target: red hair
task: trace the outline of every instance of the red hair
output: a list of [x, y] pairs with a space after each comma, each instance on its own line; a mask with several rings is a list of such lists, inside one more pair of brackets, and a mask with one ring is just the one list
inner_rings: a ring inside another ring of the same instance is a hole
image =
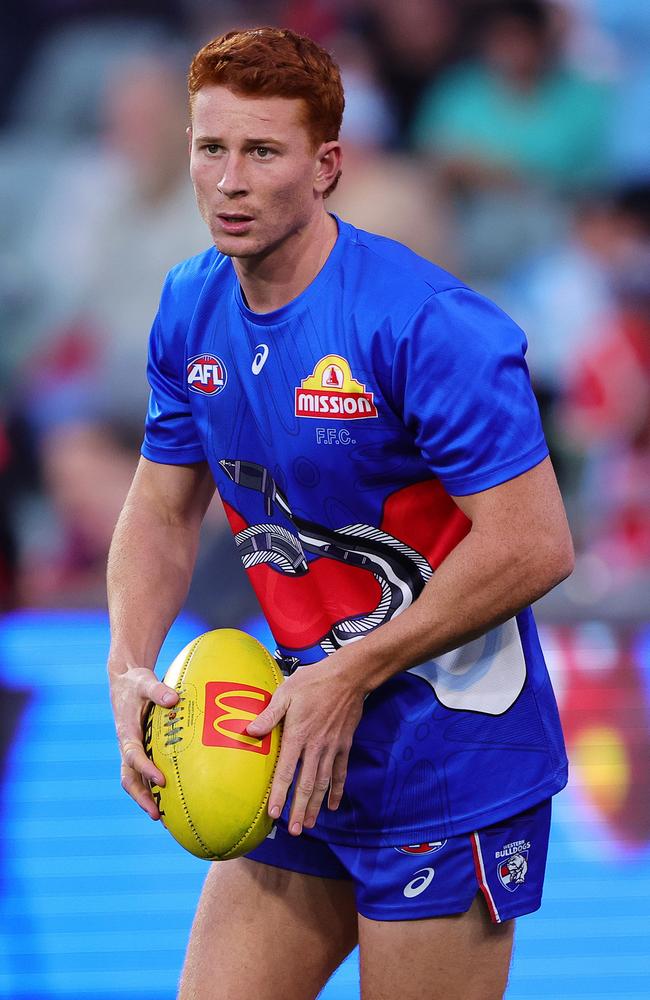
[[288, 29], [263, 27], [254, 29], [229, 32], [212, 40], [199, 50], [192, 60], [188, 77], [190, 107], [194, 95], [205, 85], [223, 85], [236, 92], [252, 96], [273, 96], [303, 100], [306, 113], [305, 123], [316, 149], [322, 142], [338, 140], [344, 108], [344, 95], [339, 69], [327, 51], [310, 39]]

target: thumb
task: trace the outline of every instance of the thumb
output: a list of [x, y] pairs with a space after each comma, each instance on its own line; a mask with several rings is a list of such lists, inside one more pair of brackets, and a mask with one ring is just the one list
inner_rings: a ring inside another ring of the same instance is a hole
[[281, 687], [274, 693], [268, 706], [253, 720], [249, 724], [246, 729], [247, 734], [254, 737], [261, 737], [267, 734], [279, 723], [286, 713], [288, 706], [288, 700]]
[[142, 697], [151, 701], [158, 705], [165, 707], [170, 707], [177, 703], [180, 697], [177, 691], [157, 679], [155, 674], [151, 673], [149, 677], [143, 678], [139, 685], [139, 692]]

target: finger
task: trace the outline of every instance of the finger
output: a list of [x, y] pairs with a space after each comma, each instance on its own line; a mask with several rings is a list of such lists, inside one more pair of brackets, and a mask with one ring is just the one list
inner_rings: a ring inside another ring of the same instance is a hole
[[299, 835], [302, 831], [306, 806], [313, 792], [318, 763], [313, 757], [307, 760], [303, 759], [298, 778], [294, 788], [288, 826], [289, 833], [295, 836]]
[[262, 737], [270, 732], [282, 719], [286, 714], [289, 704], [289, 700], [280, 686], [274, 693], [267, 707], [254, 719], [249, 724], [246, 729], [247, 734], [257, 738]]
[[333, 758], [330, 754], [320, 759], [314, 783], [313, 791], [305, 807], [303, 825], [306, 829], [311, 829], [315, 824], [324, 799], [330, 787], [332, 774], [333, 762]]
[[124, 763], [121, 770], [121, 786], [138, 805], [145, 812], [154, 820], [160, 820], [160, 812], [154, 800], [149, 787], [144, 784], [142, 777], [137, 771]]
[[124, 764], [135, 771], [145, 779], [163, 787], [165, 786], [165, 778], [163, 774], [145, 752], [141, 739], [132, 736], [120, 740], [120, 746]]
[[328, 808], [331, 810], [337, 810], [342, 799], [347, 773], [349, 754], [349, 748], [338, 753], [335, 758], [332, 767], [330, 788], [328, 798]]
[[287, 743], [282, 745], [269, 796], [268, 812], [272, 819], [276, 819], [280, 816], [286, 800], [288, 791], [293, 781], [300, 754], [300, 748], [294, 744]]
[[143, 699], [151, 701], [158, 705], [165, 707], [170, 707], [179, 701], [180, 696], [178, 691], [158, 680], [153, 672], [149, 671], [139, 677], [137, 683], [136, 688], [137, 692]]

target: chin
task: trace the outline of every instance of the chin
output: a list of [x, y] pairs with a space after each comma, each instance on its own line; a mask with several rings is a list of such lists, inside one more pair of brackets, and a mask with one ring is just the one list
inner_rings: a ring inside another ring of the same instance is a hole
[[258, 240], [224, 236], [221, 232], [217, 237], [213, 237], [213, 241], [217, 250], [221, 253], [232, 258], [252, 258], [257, 257], [262, 258], [274, 248], [275, 244], [262, 243]]
[[227, 256], [234, 257], [246, 257], [254, 255], [256, 252], [254, 248], [246, 244], [246, 240], [238, 240], [235, 238], [224, 238], [221, 233], [217, 238], [213, 238], [214, 245], [219, 252]]

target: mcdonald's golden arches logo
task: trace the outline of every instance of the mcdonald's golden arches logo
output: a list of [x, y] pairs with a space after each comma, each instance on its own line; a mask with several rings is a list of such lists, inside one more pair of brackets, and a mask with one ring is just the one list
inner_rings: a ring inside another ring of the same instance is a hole
[[271, 747], [271, 733], [260, 739], [251, 737], [245, 731], [249, 723], [261, 713], [271, 700], [271, 692], [242, 683], [223, 681], [212, 681], [205, 684], [205, 707], [202, 743], [207, 746], [222, 747], [268, 755]]

